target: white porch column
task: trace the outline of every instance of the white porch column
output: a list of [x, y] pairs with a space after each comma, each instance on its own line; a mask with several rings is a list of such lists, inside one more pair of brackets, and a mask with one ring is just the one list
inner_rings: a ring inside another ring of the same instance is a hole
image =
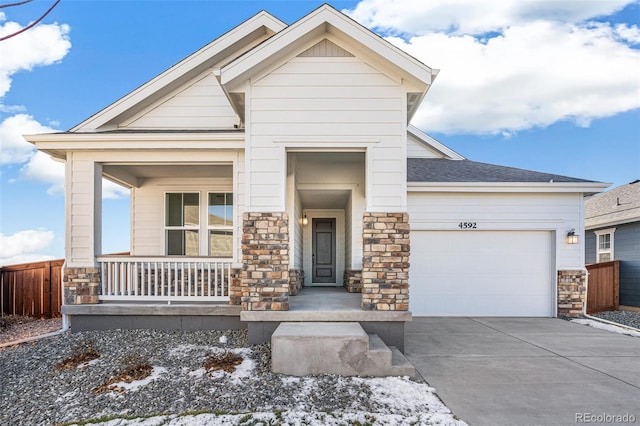
[[66, 186], [65, 190], [66, 230], [65, 253], [66, 267], [91, 267], [96, 266], [96, 256], [101, 255], [102, 237], [102, 165], [92, 160], [78, 159], [73, 153], [69, 153], [66, 162]]

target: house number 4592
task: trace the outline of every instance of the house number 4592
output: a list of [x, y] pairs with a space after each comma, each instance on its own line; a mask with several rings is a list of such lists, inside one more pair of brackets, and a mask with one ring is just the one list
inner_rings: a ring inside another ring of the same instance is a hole
[[477, 229], [477, 223], [475, 222], [462, 222], [457, 226], [461, 229]]

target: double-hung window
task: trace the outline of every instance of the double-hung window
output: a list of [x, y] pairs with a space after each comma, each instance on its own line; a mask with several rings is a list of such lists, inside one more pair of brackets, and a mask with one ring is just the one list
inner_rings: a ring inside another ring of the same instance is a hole
[[208, 193], [208, 212], [207, 210], [208, 224], [209, 256], [214, 257], [232, 257], [233, 249], [233, 193], [214, 193]]
[[199, 256], [200, 208], [199, 193], [167, 193], [165, 199], [165, 237], [166, 251], [167, 255]]
[[[234, 220], [233, 193], [229, 192], [172, 192], [165, 194], [165, 238], [166, 254], [170, 256], [204, 256], [224, 258], [233, 257], [233, 224]], [[205, 203], [200, 201], [206, 195]]]
[[597, 256], [596, 263], [605, 262], [614, 260], [614, 237], [615, 227], [614, 228], [595, 231], [596, 237], [596, 252]]

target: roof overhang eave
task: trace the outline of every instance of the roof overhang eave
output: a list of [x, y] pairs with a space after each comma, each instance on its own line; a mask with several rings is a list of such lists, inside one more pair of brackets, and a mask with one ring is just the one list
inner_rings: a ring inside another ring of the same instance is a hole
[[487, 193], [494, 192], [546, 193], [581, 193], [585, 195], [590, 195], [601, 192], [610, 185], [609, 183], [593, 182], [407, 182], [407, 188], [408, 192], [483, 192]]

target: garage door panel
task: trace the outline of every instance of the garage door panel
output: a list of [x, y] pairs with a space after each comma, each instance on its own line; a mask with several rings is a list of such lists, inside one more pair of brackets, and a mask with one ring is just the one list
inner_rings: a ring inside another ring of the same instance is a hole
[[551, 252], [551, 234], [547, 232], [477, 231], [412, 231], [410, 308], [415, 315], [477, 315], [500, 316], [551, 316], [552, 309]]

